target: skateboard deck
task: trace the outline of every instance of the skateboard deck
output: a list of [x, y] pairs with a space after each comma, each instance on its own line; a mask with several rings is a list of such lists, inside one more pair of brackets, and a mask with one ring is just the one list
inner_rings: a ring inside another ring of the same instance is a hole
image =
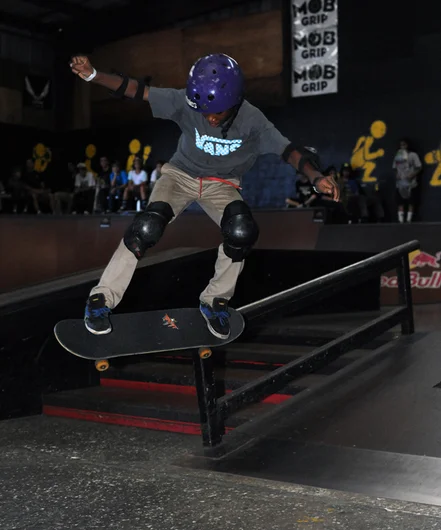
[[[175, 309], [111, 315], [112, 332], [104, 335], [95, 335], [89, 332], [85, 327], [83, 319], [69, 319], [58, 322], [54, 329], [54, 334], [61, 346], [74, 355], [87, 359], [98, 361], [125, 356], [139, 355], [202, 348], [209, 348], [223, 345], [233, 341], [241, 335], [245, 325], [242, 315], [236, 310], [229, 307], [231, 332], [228, 339], [220, 339], [211, 334], [198, 308], [181, 308]], [[107, 369], [108, 363], [99, 368], [96, 362], [98, 370]], [[212, 352], [206, 352], [206, 357]]]

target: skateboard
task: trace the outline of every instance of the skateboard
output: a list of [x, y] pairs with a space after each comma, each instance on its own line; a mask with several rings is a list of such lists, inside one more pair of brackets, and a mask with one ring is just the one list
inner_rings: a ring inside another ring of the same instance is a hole
[[211, 348], [223, 345], [233, 341], [240, 336], [244, 329], [245, 323], [242, 314], [229, 307], [231, 332], [228, 339], [220, 339], [211, 334], [207, 327], [206, 322], [198, 308], [180, 308], [175, 309], [111, 315], [112, 332], [102, 335], [95, 335], [89, 332], [85, 327], [83, 319], [74, 319], [62, 320], [55, 325], [54, 334], [61, 346], [74, 355], [87, 359], [95, 361], [95, 366], [100, 372], [109, 369], [109, 359], [127, 356], [152, 354], [165, 352], [198, 349], [200, 358], [204, 359], [212, 356]]

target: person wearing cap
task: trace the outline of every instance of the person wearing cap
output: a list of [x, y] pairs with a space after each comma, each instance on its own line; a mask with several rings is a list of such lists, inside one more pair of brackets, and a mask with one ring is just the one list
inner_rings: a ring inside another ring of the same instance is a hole
[[87, 171], [87, 167], [85, 163], [78, 163], [76, 167], [77, 169], [77, 173], [75, 177], [75, 183], [73, 201], [73, 209], [72, 213], [81, 213], [88, 214], [92, 212], [95, 193], [95, 180], [92, 173]]
[[312, 150], [295, 145], [278, 131], [262, 112], [245, 99], [243, 73], [238, 63], [228, 55], [217, 53], [198, 58], [189, 71], [186, 88], [180, 89], [149, 87], [139, 80], [97, 71], [86, 56], [75, 56], [70, 60], [71, 71], [87, 82], [93, 82], [112, 91], [114, 96], [149, 102], [154, 117], [174, 121], [182, 131], [175, 154], [162, 168], [162, 176], [155, 186], [144, 211], [136, 217], [128, 229], [96, 286], [92, 290], [86, 305], [84, 318], [86, 329], [95, 334], [111, 333], [110, 313], [121, 300], [130, 282], [138, 261], [161, 237], [167, 225], [194, 201], [221, 227], [223, 242], [219, 247], [214, 275], [200, 296], [200, 310], [212, 335], [224, 339], [230, 335], [228, 303], [234, 293], [237, 280], [244, 266], [244, 260], [257, 240], [259, 231], [250, 209], [240, 194], [241, 178], [254, 164], [259, 154], [274, 153], [306, 175], [317, 191], [328, 195], [332, 200], [339, 201], [339, 189], [333, 177], [323, 177]]

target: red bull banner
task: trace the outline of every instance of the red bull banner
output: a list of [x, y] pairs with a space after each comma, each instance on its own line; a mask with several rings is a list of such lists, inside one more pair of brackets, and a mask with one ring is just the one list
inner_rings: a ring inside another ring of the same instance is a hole
[[[420, 249], [409, 254], [409, 259], [410, 275], [413, 301], [416, 303], [422, 303], [441, 302], [441, 250], [432, 255]], [[394, 305], [398, 303], [398, 280], [396, 271], [391, 271], [381, 276], [381, 297], [382, 303]]]

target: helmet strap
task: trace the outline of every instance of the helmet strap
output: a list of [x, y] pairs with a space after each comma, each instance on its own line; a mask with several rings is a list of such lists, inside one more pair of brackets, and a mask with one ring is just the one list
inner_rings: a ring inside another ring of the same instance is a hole
[[232, 112], [229, 117], [228, 117], [221, 123], [222, 129], [221, 128], [222, 138], [225, 139], [232, 124], [238, 113], [243, 101], [243, 98], [242, 101], [237, 105], [232, 108]]

